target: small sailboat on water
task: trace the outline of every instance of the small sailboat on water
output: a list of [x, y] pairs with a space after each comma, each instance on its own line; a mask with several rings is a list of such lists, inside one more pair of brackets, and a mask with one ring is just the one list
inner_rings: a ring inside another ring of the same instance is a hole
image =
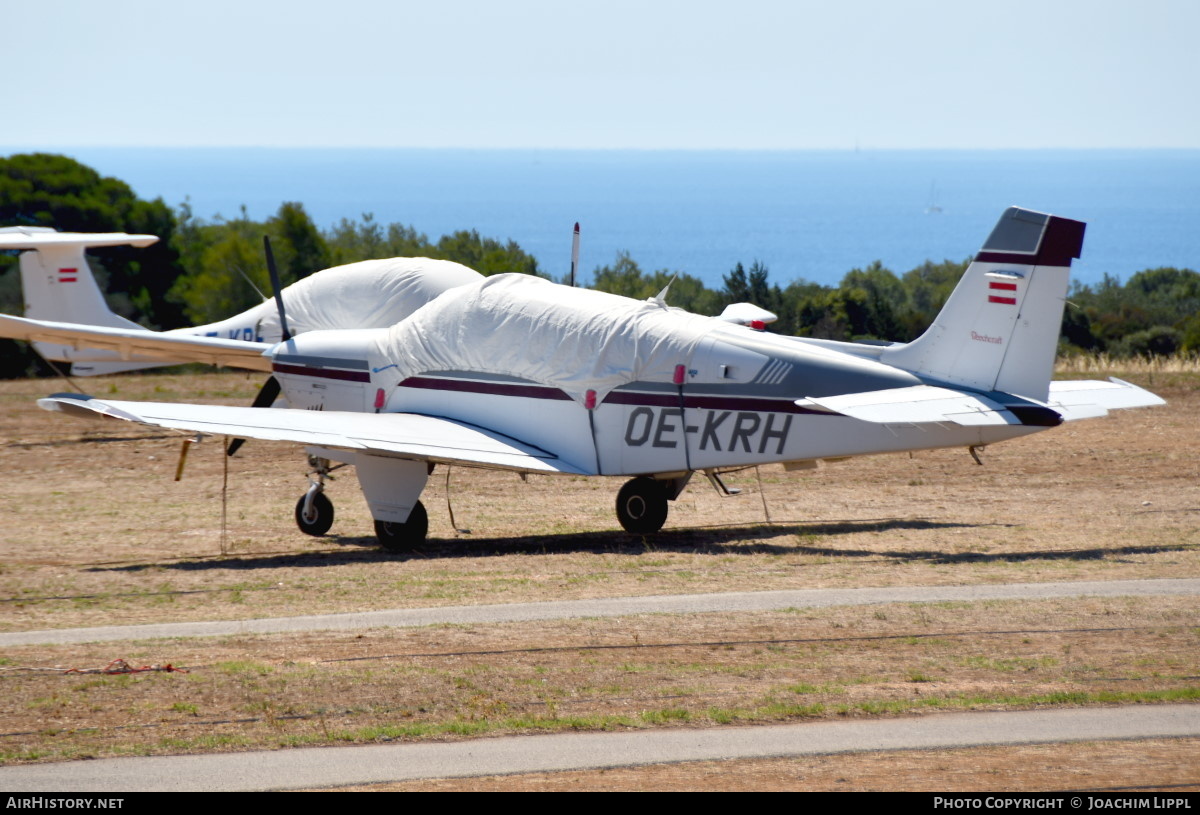
[[929, 198], [927, 206], [925, 209], [925, 214], [939, 214], [943, 212], [942, 207], [937, 204], [936, 187], [936, 182], [931, 182], [931, 186]]

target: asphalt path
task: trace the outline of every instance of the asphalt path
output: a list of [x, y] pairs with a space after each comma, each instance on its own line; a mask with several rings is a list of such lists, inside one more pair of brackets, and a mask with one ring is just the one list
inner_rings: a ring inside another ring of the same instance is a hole
[[567, 601], [403, 609], [262, 619], [41, 630], [0, 634], [0, 647], [133, 640], [173, 637], [194, 637], [358, 629], [415, 627], [439, 624], [479, 624], [593, 617], [609, 617], [656, 613], [692, 614], [899, 603], [1065, 598], [1070, 597], [1200, 595], [1200, 578], [1080, 582], [803, 590], [632, 597]]
[[[665, 728], [632, 732], [509, 737], [428, 744], [399, 744], [297, 749], [264, 752], [112, 759], [0, 767], [0, 789], [13, 792], [230, 791], [315, 788], [432, 778], [590, 769], [672, 762], [796, 756], [853, 752], [1103, 740], [1200, 736], [1200, 705], [1146, 705], [1125, 707], [928, 715], [895, 719], [711, 729]], [[422, 626], [441, 623], [486, 623], [659, 613], [706, 613], [872, 604], [1107, 596], [1200, 595], [1200, 578], [1088, 582], [748, 592], [417, 609], [217, 622], [165, 624], [19, 632], [0, 635], [0, 646], [285, 632]]]
[[631, 732], [489, 738], [447, 743], [374, 745], [201, 755], [109, 759], [0, 768], [0, 788], [8, 793], [27, 792], [237, 791], [307, 789], [422, 779], [595, 769], [674, 762], [782, 757], [861, 752], [1126, 739], [1187, 737], [1200, 735], [1200, 705], [1143, 706], [929, 715], [908, 718], [751, 727], [696, 729], [670, 728]]

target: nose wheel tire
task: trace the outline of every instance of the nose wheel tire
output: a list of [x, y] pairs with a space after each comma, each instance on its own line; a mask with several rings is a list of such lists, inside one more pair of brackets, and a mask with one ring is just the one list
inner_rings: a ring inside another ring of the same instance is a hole
[[622, 527], [631, 533], [645, 534], [659, 531], [665, 523], [668, 513], [668, 500], [666, 490], [659, 482], [647, 477], [638, 477], [627, 482], [618, 493], [616, 504], [617, 516]]
[[306, 516], [304, 509], [306, 496], [302, 496], [297, 503], [295, 513], [296, 522], [301, 531], [309, 535], [322, 536], [328, 532], [334, 521], [334, 508], [330, 500], [322, 493], [317, 493], [313, 498], [310, 514]]
[[407, 521], [402, 523], [375, 520], [374, 524], [375, 532], [381, 546], [386, 550], [393, 552], [404, 552], [421, 545], [426, 539], [428, 528], [428, 520], [427, 513], [422, 503], [418, 501], [413, 508]]

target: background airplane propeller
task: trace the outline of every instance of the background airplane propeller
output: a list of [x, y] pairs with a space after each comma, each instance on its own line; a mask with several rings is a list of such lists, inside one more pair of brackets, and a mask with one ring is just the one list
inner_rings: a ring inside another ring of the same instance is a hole
[[[281, 342], [285, 342], [291, 338], [286, 318], [282, 292], [282, 287], [268, 236], [263, 235], [264, 249], [270, 280], [279, 315], [282, 335]], [[268, 408], [272, 406], [280, 394], [281, 388], [279, 381], [272, 375], [266, 381], [258, 392], [251, 406], [257, 408]], [[226, 450], [227, 456], [233, 456], [245, 442], [245, 438], [234, 438], [229, 443]]]

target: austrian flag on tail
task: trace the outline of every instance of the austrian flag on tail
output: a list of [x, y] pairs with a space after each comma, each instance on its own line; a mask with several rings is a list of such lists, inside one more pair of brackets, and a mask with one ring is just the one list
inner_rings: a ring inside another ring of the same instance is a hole
[[1011, 292], [1011, 295], [997, 294], [989, 294], [988, 302], [1010, 305], [1016, 305], [1017, 301], [1015, 295], [1017, 288], [1017, 284], [1009, 282], [989, 281], [989, 292]]
[[76, 282], [78, 274], [78, 268], [58, 268], [58, 283], [65, 283]]

